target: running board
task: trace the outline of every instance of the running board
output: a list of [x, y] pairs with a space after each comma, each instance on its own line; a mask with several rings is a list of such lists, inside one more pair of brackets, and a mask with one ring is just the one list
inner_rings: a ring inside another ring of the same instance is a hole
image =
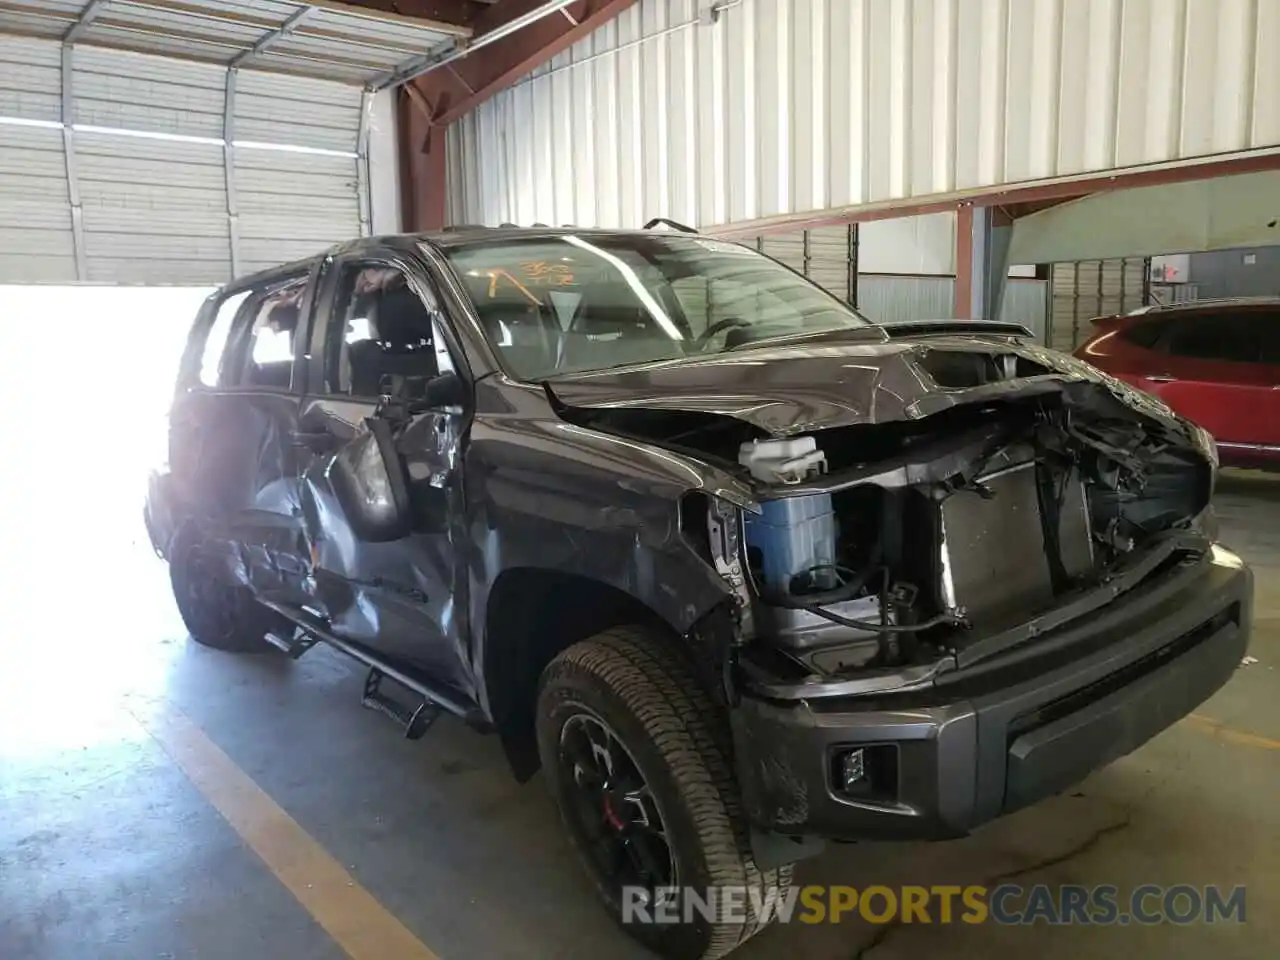
[[376, 668], [370, 668], [365, 684], [361, 702], [362, 706], [384, 715], [402, 728], [406, 739], [417, 740], [423, 736], [441, 713], [440, 707], [426, 698], [412, 711], [393, 698], [381, 691], [381, 682], [386, 676]]
[[459, 717], [474, 727], [485, 729], [490, 725], [477, 706], [459, 696], [456, 692], [405, 673], [371, 651], [343, 639], [332, 633], [320, 618], [298, 608], [260, 597], [259, 602], [294, 623], [309, 640], [308, 647], [320, 641], [370, 668], [370, 681], [375, 671], [382, 678], [391, 679], [424, 699], [425, 703], [415, 711], [409, 711], [374, 688], [375, 697], [369, 698], [369, 680], [366, 684], [364, 700], [373, 700], [364, 705], [385, 714], [404, 726], [406, 736], [415, 739], [414, 732], [420, 727], [423, 733], [436, 718], [423, 710], [446, 711]]
[[301, 628], [296, 628], [292, 637], [286, 638], [274, 632], [268, 632], [264, 639], [272, 646], [280, 650], [292, 659], [298, 659], [312, 647], [318, 640]]

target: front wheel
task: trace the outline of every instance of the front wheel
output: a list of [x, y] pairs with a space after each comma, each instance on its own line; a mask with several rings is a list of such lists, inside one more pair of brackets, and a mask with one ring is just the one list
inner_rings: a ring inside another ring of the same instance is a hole
[[728, 733], [715, 727], [728, 722], [663, 637], [636, 627], [615, 628], [566, 649], [545, 670], [539, 698], [538, 735], [541, 760], [570, 837], [610, 913], [629, 934], [670, 960], [713, 960], [730, 952], [765, 925], [756, 905], [787, 893], [792, 868], [763, 872], [754, 863], [731, 762], [724, 749]]
[[272, 649], [264, 639], [267, 632], [276, 631], [288, 636], [293, 632], [293, 625], [283, 617], [258, 603], [248, 588], [232, 581], [222, 556], [212, 550], [195, 529], [188, 527], [176, 535], [169, 549], [169, 573], [176, 605], [190, 636], [204, 646], [231, 652], [264, 652]]

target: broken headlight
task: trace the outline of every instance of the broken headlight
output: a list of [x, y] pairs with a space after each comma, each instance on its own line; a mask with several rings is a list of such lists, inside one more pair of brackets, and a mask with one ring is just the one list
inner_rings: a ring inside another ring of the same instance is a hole
[[740, 635], [745, 639], [753, 635], [751, 601], [742, 549], [742, 516], [738, 507], [714, 496], [707, 496], [707, 534], [711, 560], [716, 570], [730, 588], [738, 602], [740, 622]]
[[1219, 467], [1220, 461], [1215, 439], [1209, 431], [1202, 427], [1189, 421], [1183, 420], [1191, 436], [1194, 447], [1210, 464], [1215, 476]]
[[[1209, 431], [1197, 424], [1184, 420], [1185, 425], [1191, 437], [1194, 449], [1209, 463], [1208, 498], [1213, 498], [1220, 461], [1215, 439]], [[1211, 523], [1203, 526], [1204, 532], [1213, 540], [1217, 540], [1217, 529], [1216, 518]], [[1212, 515], [1213, 508], [1211, 503], [1205, 507], [1204, 513]]]

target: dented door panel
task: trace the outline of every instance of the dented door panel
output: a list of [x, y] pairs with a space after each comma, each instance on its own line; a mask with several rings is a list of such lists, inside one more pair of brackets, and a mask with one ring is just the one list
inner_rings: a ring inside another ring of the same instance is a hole
[[333, 437], [333, 450], [312, 453], [301, 469], [303, 515], [314, 580], [314, 601], [330, 618], [332, 629], [345, 638], [367, 645], [469, 693], [473, 686], [465, 668], [465, 589], [458, 582], [456, 552], [458, 518], [462, 517], [461, 488], [456, 471], [459, 413], [432, 412], [415, 416], [397, 434], [397, 446], [405, 458], [415, 516], [414, 533], [401, 540], [378, 543], [359, 540], [339, 505], [327, 469], [337, 449], [358, 435], [366, 418], [375, 414], [375, 404], [350, 398], [313, 398], [305, 402], [300, 426], [308, 435], [323, 432]]
[[305, 598], [306, 563], [300, 495], [291, 442], [298, 421], [299, 401], [295, 396], [272, 392], [198, 391], [188, 393], [175, 404], [172, 417], [171, 464], [174, 494], [189, 514], [208, 527], [210, 538], [226, 542], [236, 578], [261, 592], [271, 592], [298, 602]]

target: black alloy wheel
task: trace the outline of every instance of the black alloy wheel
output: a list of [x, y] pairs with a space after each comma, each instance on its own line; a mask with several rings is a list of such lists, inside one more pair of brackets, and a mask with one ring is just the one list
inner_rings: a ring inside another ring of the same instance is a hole
[[570, 838], [608, 913], [628, 934], [668, 960], [714, 960], [725, 955], [763, 928], [769, 919], [748, 902], [739, 911], [728, 907], [716, 892], [784, 891], [791, 886], [791, 866], [762, 871], [755, 861], [734, 771], [728, 713], [699, 682], [677, 638], [645, 626], [618, 626], [577, 643], [560, 653], [543, 671], [535, 720], [542, 767]]
[[561, 781], [571, 785], [566, 798], [566, 818], [603, 882], [620, 893], [623, 887], [643, 887], [648, 893], [648, 904], [657, 905], [678, 882], [678, 869], [668, 841], [665, 823], [654, 794], [632, 755], [615, 732], [601, 718], [583, 706], [580, 713], [570, 715], [561, 729], [559, 757]]

